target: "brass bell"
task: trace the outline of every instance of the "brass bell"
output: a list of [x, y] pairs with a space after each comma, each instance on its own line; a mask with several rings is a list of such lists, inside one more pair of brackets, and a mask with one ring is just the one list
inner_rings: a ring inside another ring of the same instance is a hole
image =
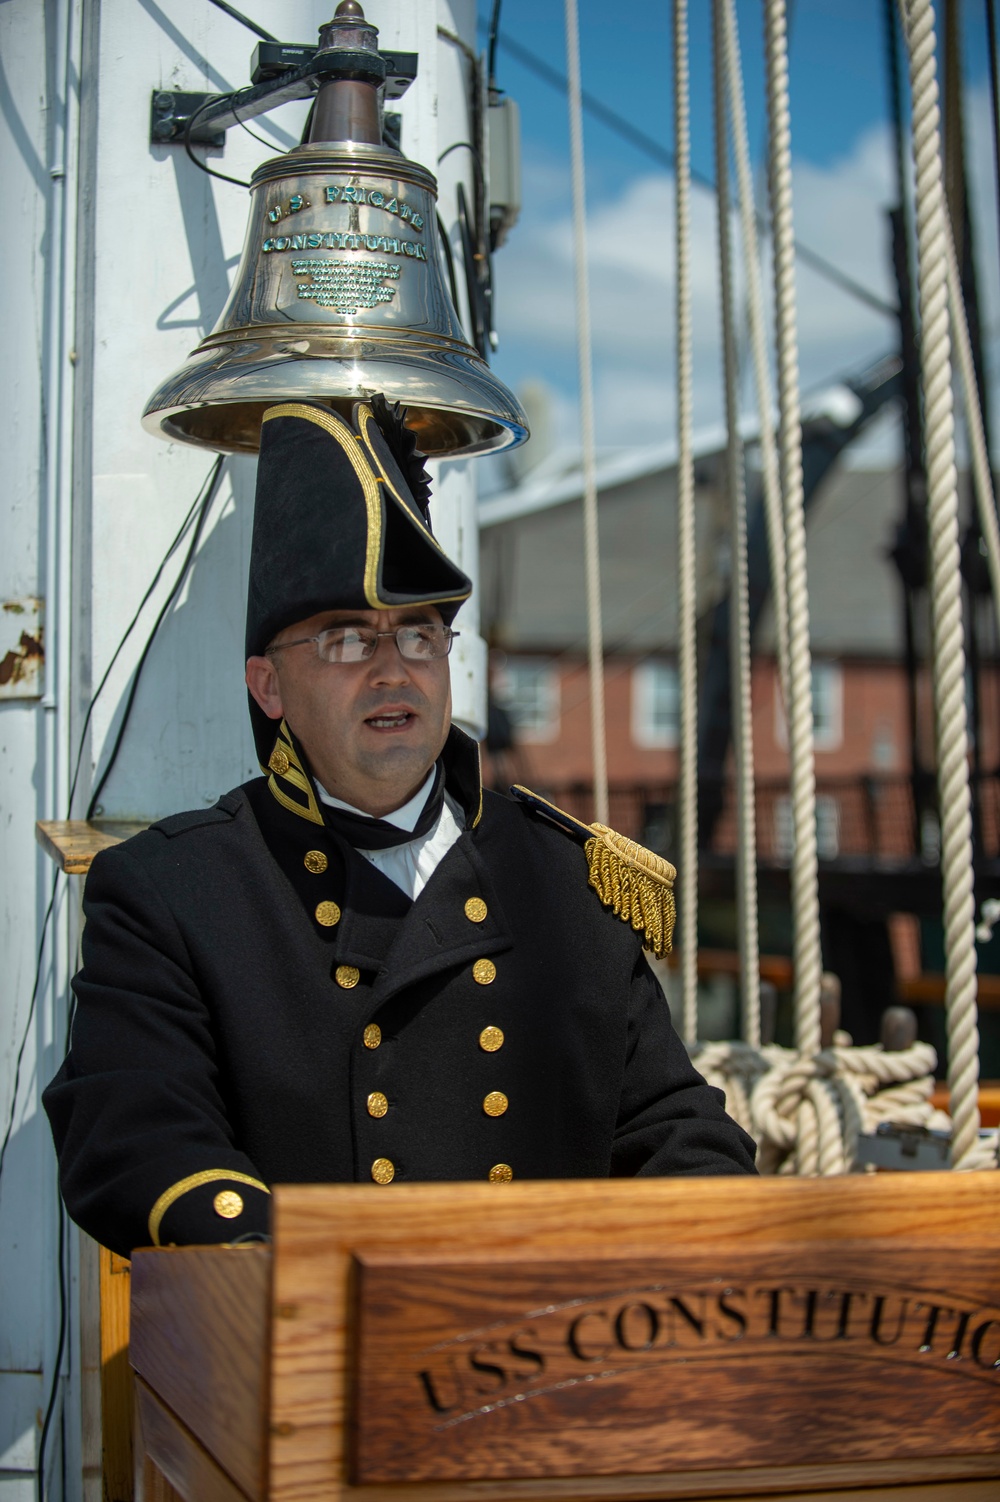
[[319, 47], [334, 71], [317, 93], [308, 143], [258, 167], [251, 178], [252, 208], [244, 249], [231, 294], [218, 322], [181, 368], [160, 385], [147, 405], [142, 425], [153, 434], [223, 452], [257, 452], [262, 413], [281, 401], [307, 400], [341, 408], [378, 392], [402, 404], [421, 451], [432, 457], [467, 455], [507, 447], [527, 437], [527, 420], [519, 404], [466, 339], [445, 283], [436, 212], [437, 183], [432, 173], [383, 144], [377, 91], [386, 67], [377, 49], [377, 29], [366, 21], [358, 0], [341, 0], [334, 20], [321, 29]]

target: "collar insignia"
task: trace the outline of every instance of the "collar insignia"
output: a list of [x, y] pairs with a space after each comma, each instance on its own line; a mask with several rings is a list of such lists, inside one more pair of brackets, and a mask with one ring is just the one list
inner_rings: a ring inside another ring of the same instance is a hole
[[302, 767], [291, 733], [283, 718], [268, 763], [269, 776], [268, 781], [269, 790], [280, 805], [310, 822], [323, 825], [323, 819], [311, 779]]

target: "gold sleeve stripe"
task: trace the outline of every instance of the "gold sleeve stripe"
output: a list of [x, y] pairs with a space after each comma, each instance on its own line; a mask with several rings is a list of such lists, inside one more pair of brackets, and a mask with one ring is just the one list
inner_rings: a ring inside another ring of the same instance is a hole
[[269, 1188], [259, 1180], [237, 1171], [222, 1169], [212, 1169], [201, 1171], [186, 1177], [172, 1185], [159, 1196], [149, 1215], [148, 1226], [152, 1246], [160, 1246], [159, 1231], [163, 1218], [172, 1205], [186, 1193], [203, 1185], [224, 1180], [249, 1185], [269, 1194]]

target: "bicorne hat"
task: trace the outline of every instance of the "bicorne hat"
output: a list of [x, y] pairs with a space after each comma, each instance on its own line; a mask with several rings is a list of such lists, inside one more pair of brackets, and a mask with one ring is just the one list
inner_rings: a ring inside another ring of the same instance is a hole
[[[472, 581], [443, 553], [431, 530], [428, 509], [430, 486], [411, 432], [404, 426], [399, 410], [377, 396], [353, 406], [349, 420], [328, 408], [295, 401], [267, 410], [262, 422], [250, 564], [246, 632], [246, 656], [261, 654], [280, 630], [323, 611], [346, 609], [374, 610], [433, 604], [448, 625], [472, 591]], [[250, 711], [258, 757], [266, 766], [277, 727], [250, 698]]]

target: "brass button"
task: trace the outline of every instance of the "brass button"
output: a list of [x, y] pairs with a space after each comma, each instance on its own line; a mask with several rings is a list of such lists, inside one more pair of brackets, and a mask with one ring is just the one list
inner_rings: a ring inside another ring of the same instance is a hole
[[341, 965], [336, 968], [335, 977], [337, 984], [345, 989], [352, 989], [358, 985], [360, 978], [360, 972], [358, 968], [348, 965]]
[[280, 776], [288, 772], [290, 764], [288, 756], [280, 747], [276, 747], [271, 754], [268, 764], [270, 770]]
[[379, 1158], [374, 1161], [371, 1167], [371, 1176], [375, 1183], [384, 1185], [392, 1182], [395, 1174], [395, 1167], [391, 1160], [384, 1158]]
[[492, 1025], [483, 1029], [479, 1036], [479, 1045], [484, 1051], [492, 1053], [499, 1050], [504, 1042], [504, 1033], [500, 1028]]
[[489, 1093], [484, 1099], [483, 1108], [486, 1114], [492, 1117], [499, 1117], [507, 1111], [509, 1103], [508, 1099], [504, 1093], [499, 1091]]
[[367, 1110], [369, 1115], [374, 1118], [379, 1119], [387, 1114], [389, 1107], [387, 1097], [382, 1093], [377, 1091], [369, 1094], [367, 1098]]
[[491, 960], [483, 958], [476, 961], [473, 967], [473, 978], [479, 985], [490, 985], [496, 977], [496, 966]]
[[324, 852], [319, 850], [308, 850], [304, 857], [304, 865], [311, 874], [323, 874], [328, 868], [328, 858]]
[[485, 901], [478, 897], [471, 897], [464, 903], [464, 911], [467, 918], [477, 924], [483, 922], [487, 915], [488, 911]]
[[225, 1219], [234, 1219], [242, 1213], [244, 1206], [244, 1202], [240, 1194], [233, 1190], [222, 1190], [214, 1196], [213, 1207], [216, 1214]]
[[365, 1026], [363, 1037], [364, 1047], [371, 1049], [376, 1049], [380, 1046], [382, 1039], [381, 1029], [378, 1024], [372, 1023]]
[[322, 926], [332, 927], [339, 923], [341, 916], [341, 909], [334, 901], [321, 901], [315, 909], [315, 917]]
[[504, 1163], [500, 1163], [495, 1165], [490, 1169], [488, 1177], [489, 1182], [494, 1183], [506, 1183], [512, 1181], [513, 1177], [513, 1171], [510, 1165]]

